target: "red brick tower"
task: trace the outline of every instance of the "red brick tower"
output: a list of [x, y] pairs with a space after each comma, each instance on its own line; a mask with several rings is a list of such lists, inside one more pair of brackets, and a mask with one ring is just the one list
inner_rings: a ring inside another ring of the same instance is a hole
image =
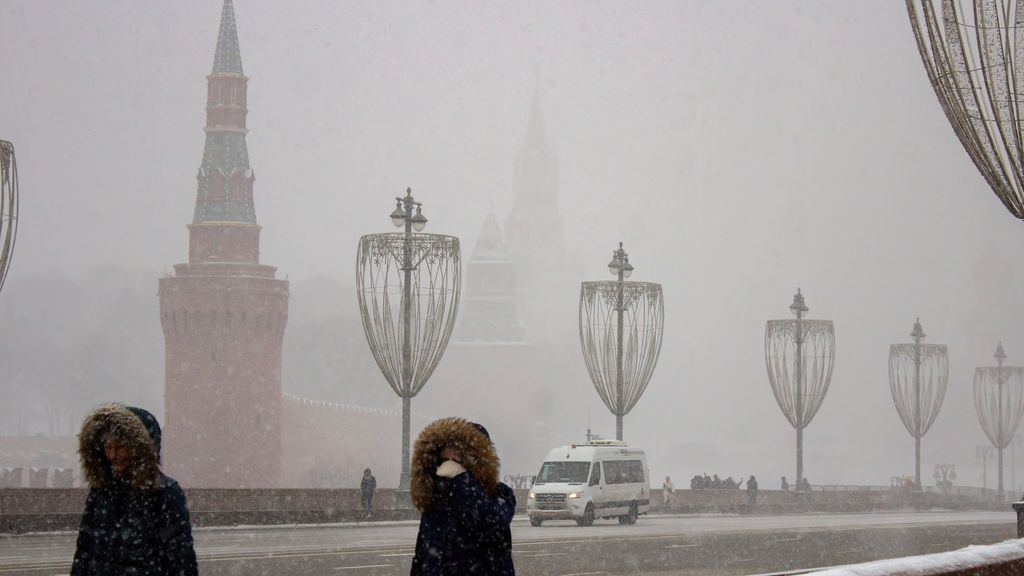
[[272, 487], [279, 483], [281, 463], [282, 394], [281, 383], [282, 345], [288, 310], [288, 282], [274, 278], [276, 268], [259, 264], [259, 233], [253, 202], [253, 176], [246, 147], [247, 77], [243, 75], [232, 1], [224, 1], [212, 74], [208, 76], [208, 91], [205, 151], [197, 178], [198, 188], [193, 224], [189, 225], [189, 263], [175, 265], [174, 275], [159, 280], [161, 318], [166, 346], [164, 466], [168, 473], [189, 487]]

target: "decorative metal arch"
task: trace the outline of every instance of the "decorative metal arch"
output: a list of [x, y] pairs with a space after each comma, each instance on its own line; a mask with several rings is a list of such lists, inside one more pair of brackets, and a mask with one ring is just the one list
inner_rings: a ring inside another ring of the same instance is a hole
[[[948, 358], [946, 345], [933, 344], [894, 344], [890, 346], [889, 367], [890, 387], [894, 403], [901, 419], [909, 433], [916, 439], [922, 438], [928, 431], [936, 419], [942, 406], [948, 382]], [[915, 393], [915, 346], [919, 346], [920, 355], [919, 386], [920, 400]]]
[[[794, 428], [799, 430], [805, 428], [817, 413], [829, 388], [835, 353], [834, 330], [832, 320], [771, 320], [767, 322], [765, 337], [765, 353], [769, 379], [776, 400], [787, 419]], [[802, 341], [801, 352], [798, 358], [796, 351], [798, 341]]]
[[13, 253], [17, 232], [19, 202], [18, 189], [17, 167], [14, 148], [13, 144], [7, 141], [0, 140], [0, 291], [3, 288]]
[[796, 430], [796, 456], [797, 466], [796, 481], [798, 487], [804, 484], [803, 465], [803, 430], [815, 416], [822, 403], [830, 385], [835, 353], [834, 327], [831, 320], [809, 320], [802, 317], [809, 311], [799, 287], [789, 310], [796, 316], [796, 320], [770, 320], [766, 322], [765, 339], [765, 358], [769, 380], [777, 403], [789, 422]]
[[[366, 235], [360, 239], [357, 254], [358, 295], [364, 330], [373, 355], [387, 382], [400, 398], [411, 398], [420, 392], [440, 361], [450, 337], [457, 311], [461, 289], [461, 260], [459, 239], [452, 236], [433, 234], [382, 233]], [[406, 335], [410, 344], [408, 348], [409, 362], [405, 361], [403, 346]]]
[[998, 493], [1001, 498], [1004, 494], [1003, 483], [1003, 450], [1012, 439], [1024, 416], [1024, 367], [1008, 367], [1003, 365], [1006, 355], [1000, 342], [993, 357], [997, 360], [997, 367], [980, 367], [976, 369], [974, 381], [974, 395], [976, 411], [983, 429], [993, 445], [998, 451]]
[[[580, 341], [585, 362], [592, 381], [603, 402], [616, 417], [621, 430], [621, 420], [636, 404], [648, 386], [660, 354], [664, 324], [664, 304], [661, 284], [654, 283], [623, 281], [594, 281], [581, 283], [579, 314]], [[619, 329], [620, 289], [621, 293], [622, 343], [622, 367], [621, 394], [618, 385]]]
[[910, 335], [914, 343], [890, 345], [889, 370], [890, 387], [894, 403], [905, 426], [915, 440], [915, 488], [921, 490], [921, 440], [935, 421], [942, 406], [948, 381], [948, 356], [946, 346], [922, 343], [926, 336], [918, 318]]
[[1015, 217], [1024, 219], [1024, 106], [1024, 0], [975, 0], [967, 10], [961, 0], [941, 0], [941, 8], [936, 8], [937, 0], [906, 0], [910, 21], [927, 74], [941, 106], [954, 131], [983, 177], [1003, 204]]
[[974, 396], [976, 412], [984, 432], [996, 449], [1001, 450], [1008, 446], [1021, 423], [1024, 412], [1024, 367], [982, 367], [976, 368], [974, 379]]

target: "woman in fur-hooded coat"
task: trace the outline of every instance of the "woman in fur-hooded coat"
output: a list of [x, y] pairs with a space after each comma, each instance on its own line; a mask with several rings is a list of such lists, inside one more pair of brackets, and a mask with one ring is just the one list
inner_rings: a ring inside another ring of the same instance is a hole
[[78, 438], [81, 467], [90, 488], [81, 522], [71, 576], [196, 576], [198, 572], [185, 494], [176, 481], [164, 475], [159, 467], [161, 431], [155, 416], [142, 409], [116, 404], [102, 405], [86, 417]]
[[480, 425], [458, 418], [446, 418], [432, 423], [423, 430], [415, 443], [411, 474], [411, 498], [422, 515], [411, 572], [411, 576], [513, 576], [510, 523], [515, 510], [515, 498], [511, 489], [498, 481], [499, 460], [486, 430]]

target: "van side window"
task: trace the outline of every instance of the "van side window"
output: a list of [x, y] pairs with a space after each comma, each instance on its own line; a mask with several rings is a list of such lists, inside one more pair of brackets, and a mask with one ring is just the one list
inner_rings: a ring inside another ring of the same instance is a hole
[[638, 460], [625, 461], [626, 467], [627, 481], [631, 483], [641, 483], [645, 481], [642, 462]]
[[600, 484], [601, 475], [601, 471], [600, 464], [595, 462], [593, 465], [589, 482], [589, 486], [595, 486]]
[[641, 460], [629, 460], [625, 461], [607, 461], [603, 463], [604, 468], [605, 484], [641, 483], [645, 481], [643, 466]]
[[620, 461], [603, 461], [605, 482], [607, 484], [620, 484], [625, 483], [626, 479], [625, 475], [624, 462]]

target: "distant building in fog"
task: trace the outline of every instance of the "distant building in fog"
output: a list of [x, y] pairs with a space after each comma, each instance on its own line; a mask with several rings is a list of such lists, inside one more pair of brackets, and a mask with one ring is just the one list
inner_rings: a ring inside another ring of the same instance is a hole
[[552, 385], [558, 385], [559, 359], [550, 344], [565, 327], [563, 318], [555, 312], [566, 299], [560, 287], [565, 275], [565, 246], [558, 203], [557, 162], [547, 143], [539, 93], [534, 94], [524, 140], [516, 155], [513, 174], [513, 206], [502, 232], [494, 213], [487, 213], [465, 268], [465, 276], [456, 329], [445, 356], [432, 379], [432, 396], [455, 399], [469, 412], [465, 416], [485, 421], [500, 452], [503, 475], [533, 474], [551, 444], [549, 423], [555, 405]]
[[465, 279], [458, 317], [458, 324], [453, 338], [453, 342], [524, 342], [524, 330], [518, 314], [518, 301], [516, 267], [510, 260], [503, 236], [493, 213], [488, 212], [469, 260], [466, 264]]
[[515, 267], [518, 308], [524, 320], [527, 339], [536, 343], [550, 337], [553, 303], [559, 300], [555, 287], [566, 270], [566, 249], [558, 198], [558, 170], [557, 159], [548, 144], [538, 86], [533, 97], [523, 144], [516, 154], [513, 175], [513, 207], [506, 221], [504, 238], [508, 256]]

